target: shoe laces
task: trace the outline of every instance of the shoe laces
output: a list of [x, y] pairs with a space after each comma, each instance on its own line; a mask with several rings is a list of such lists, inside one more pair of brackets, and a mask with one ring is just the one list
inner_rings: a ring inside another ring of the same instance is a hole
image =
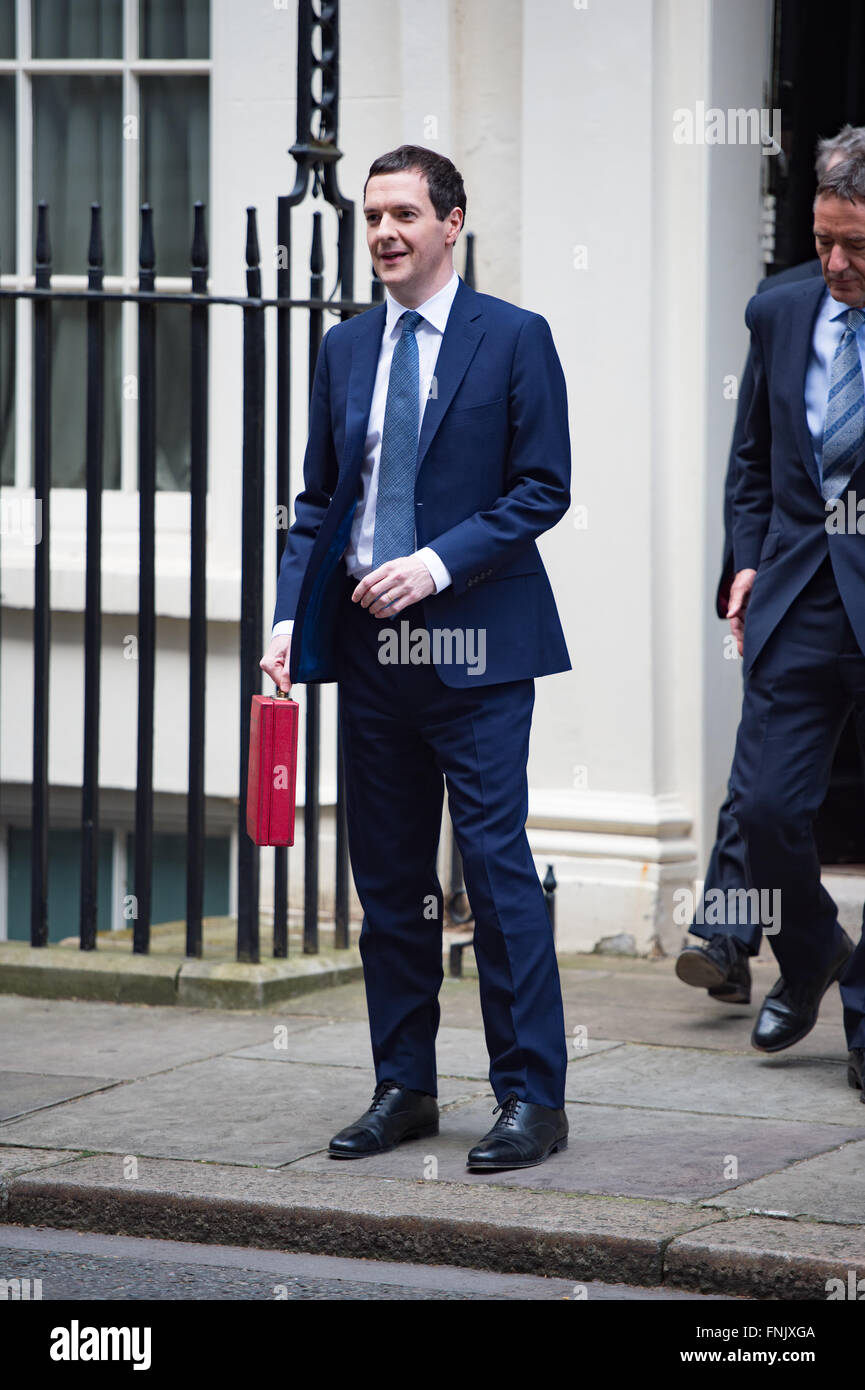
[[503, 1102], [494, 1108], [493, 1114], [501, 1112], [501, 1118], [497, 1123], [500, 1125], [509, 1125], [514, 1122], [517, 1110], [521, 1102], [518, 1096], [513, 1092], [508, 1094]]
[[391, 1081], [383, 1081], [376, 1086], [371, 1104], [369, 1108], [369, 1113], [376, 1111], [387, 1094], [393, 1090], [399, 1089], [398, 1084]]

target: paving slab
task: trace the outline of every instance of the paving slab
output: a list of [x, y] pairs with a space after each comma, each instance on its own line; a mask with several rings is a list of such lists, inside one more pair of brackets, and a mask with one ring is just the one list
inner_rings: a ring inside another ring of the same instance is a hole
[[[129, 1155], [147, 1155], [244, 1164], [282, 1164], [325, 1147], [332, 1135], [368, 1108], [374, 1082], [370, 1076], [354, 1069], [287, 1064], [278, 1068], [255, 1060], [227, 1057], [191, 1064], [135, 1081], [119, 1084], [111, 1090], [30, 1117], [0, 1125], [0, 1143], [82, 1149]], [[444, 1080], [441, 1091], [444, 1102], [490, 1090], [481, 1082]]]
[[[722, 1006], [707, 1000], [705, 992], [687, 988], [672, 973], [672, 962], [659, 963], [669, 968], [664, 975], [647, 973], [656, 969], [656, 963], [642, 961], [618, 963], [612, 969], [562, 969], [561, 976], [567, 1038], [574, 1039], [576, 1028], [586, 1028], [589, 1040], [600, 1041], [626, 1039], [631, 1041], [738, 1050], [753, 1055], [749, 1039], [758, 1008]], [[283, 1006], [291, 1015], [365, 1021], [368, 1017], [364, 985], [359, 982], [299, 999]], [[441, 1025], [483, 1029], [477, 978], [453, 979], [446, 976], [440, 993]], [[840, 1000], [837, 1007], [838, 1027], [829, 1016], [832, 991], [824, 1002], [825, 1040], [821, 1052], [840, 1053], [844, 1035], [840, 1027]], [[763, 993], [774, 983], [775, 968], [766, 970]], [[808, 1038], [796, 1050], [807, 1048]], [[824, 1027], [819, 1021], [815, 1032]]]
[[304, 1174], [293, 1168], [272, 1172], [265, 1169], [141, 1159], [135, 1180], [124, 1180], [117, 1160], [102, 1156], [80, 1159], [58, 1171], [23, 1175], [9, 1181], [7, 1221], [20, 1225], [42, 1225], [134, 1235], [385, 1259], [410, 1260], [573, 1278], [656, 1284], [662, 1280], [664, 1247], [674, 1235], [713, 1223], [720, 1214], [663, 1203], [577, 1198], [557, 1193], [423, 1181], [401, 1182], [358, 1176], [353, 1165], [340, 1165], [337, 1174]]
[[740, 1293], [756, 1299], [828, 1299], [827, 1281], [841, 1279], [846, 1285], [850, 1269], [865, 1274], [865, 1232], [862, 1228], [752, 1217], [718, 1224], [674, 1238], [665, 1254], [665, 1282], [674, 1287], [696, 1289], [701, 1292]]
[[53, 1166], [74, 1160], [79, 1154], [65, 1150], [37, 1149], [0, 1146], [0, 1176], [8, 1176], [12, 1174]]
[[[701, 991], [684, 986], [673, 973], [673, 962], [618, 962], [607, 970], [565, 969], [560, 970], [567, 1034], [572, 1055], [576, 1028], [585, 1028], [589, 1041], [626, 1040], [641, 1043], [738, 1052], [753, 1057], [759, 1057], [750, 1044], [750, 1034], [763, 996], [775, 981], [778, 967], [766, 963], [759, 983], [755, 983], [753, 1006], [719, 1006]], [[291, 1002], [292, 1015], [367, 1020], [364, 986], [360, 982]], [[795, 1047], [796, 1055], [840, 1059], [846, 1057], [840, 998], [835, 988], [824, 999], [820, 1019], [811, 1034]], [[477, 978], [445, 978], [440, 996], [442, 1026], [482, 1028]], [[651, 973], [662, 965], [666, 973]]]
[[841, 1224], [865, 1225], [865, 1142], [848, 1142], [844, 1146], [751, 1183], [744, 1184], [728, 1194], [713, 1200], [712, 1204], [733, 1211], [752, 1211], [815, 1219]]
[[[368, 1024], [354, 1021], [327, 1021], [314, 1026], [300, 1025], [296, 1019], [291, 1021], [291, 1033], [271, 1039], [268, 1043], [235, 1050], [231, 1055], [265, 1061], [286, 1061], [367, 1068], [371, 1072], [373, 1064]], [[456, 1076], [487, 1080], [489, 1071], [489, 1060], [483, 1035], [477, 1029], [440, 1027], [436, 1042], [437, 1069], [439, 1076]], [[576, 1062], [596, 1053], [614, 1049], [622, 1044], [615, 1041], [592, 1041], [584, 1048], [573, 1051], [571, 1060]]]
[[[130, 1079], [272, 1038], [274, 1023], [257, 1015], [216, 1015], [210, 1010], [178, 1010], [175, 1006], [127, 1005], [96, 1001], [82, 1007], [81, 1001], [35, 999], [11, 995], [0, 996], [0, 1031], [5, 1061], [26, 1062], [29, 1071], [67, 1075], [90, 1074], [104, 1071], [115, 1078]], [[283, 1019], [288, 1030], [303, 1030], [307, 1025], [303, 1019]]]
[[[368, 1015], [365, 990], [362, 980], [306, 996], [283, 1006], [293, 1016], [320, 1017], [347, 1020], [368, 1020]], [[439, 998], [442, 1014], [441, 1019], [442, 1025], [483, 1028], [477, 980], [464, 978], [456, 980], [445, 976]], [[276, 1011], [269, 1005], [268, 1012]]]
[[[478, 1186], [495, 1185], [577, 1193], [662, 1199], [685, 1203], [698, 1201], [860, 1136], [861, 1130], [813, 1124], [634, 1109], [605, 1105], [566, 1105], [570, 1128], [568, 1148], [537, 1167], [491, 1174], [471, 1174], [465, 1168], [467, 1151], [494, 1125], [493, 1102], [475, 1098], [443, 1114], [438, 1137], [404, 1145], [387, 1154], [356, 1161], [365, 1171], [380, 1177], [424, 1178], [431, 1157], [439, 1180]], [[305, 1172], [325, 1173], [336, 1163], [321, 1151], [296, 1163]], [[735, 1178], [725, 1179], [726, 1170], [737, 1172]]]
[[[570, 1035], [576, 1025], [586, 1028], [588, 1037], [600, 1039], [613, 1038], [652, 1045], [735, 1052], [754, 1057], [760, 1056], [750, 1045], [750, 1036], [758, 1011], [745, 1009], [734, 1015], [731, 1007], [710, 1006], [698, 999], [695, 1006], [688, 1008], [646, 1010], [639, 997], [630, 1002], [584, 1001], [579, 1012], [565, 1010], [566, 1028]], [[808, 1036], [795, 1046], [795, 1055], [837, 1059], [847, 1058], [840, 1005], [836, 1023], [821, 1018]]]
[[102, 1076], [71, 1076], [59, 1074], [46, 1076], [42, 1074], [0, 1070], [0, 1121], [6, 1121], [15, 1117], [56, 1105], [61, 1102], [118, 1084], [117, 1078]]
[[[674, 960], [668, 959], [655, 962], [637, 961], [617, 962], [604, 974], [591, 974], [574, 968], [560, 971], [567, 1033], [572, 1034], [575, 1026], [585, 1027], [589, 1038], [622, 1038], [641, 1043], [737, 1051], [755, 1056], [749, 1038], [762, 1001], [779, 972], [773, 958], [752, 963], [753, 982], [752, 1003], [748, 1006], [722, 1005], [708, 998], [706, 991], [685, 986], [674, 974]], [[797, 1055], [846, 1057], [841, 1000], [837, 987], [832, 987], [823, 1000], [817, 1026], [795, 1049]]]
[[857, 1105], [858, 1093], [848, 1089], [845, 1063], [786, 1053], [773, 1057], [735, 1054], [627, 1044], [589, 1059], [579, 1071], [569, 1070], [566, 1088], [566, 1098], [588, 1102], [614, 1101], [622, 1105], [661, 1110], [671, 1109], [705, 1114], [738, 1115], [843, 1125], [848, 1129], [859, 1124], [865, 1138], [865, 1106]]

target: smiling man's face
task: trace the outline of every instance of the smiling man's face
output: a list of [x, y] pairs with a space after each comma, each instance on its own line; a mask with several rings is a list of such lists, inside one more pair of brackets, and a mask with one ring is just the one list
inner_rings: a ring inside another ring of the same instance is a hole
[[376, 273], [398, 302], [408, 308], [414, 308], [423, 303], [447, 283], [453, 271], [453, 247], [462, 224], [462, 211], [455, 207], [443, 221], [439, 221], [429, 197], [426, 175], [417, 170], [407, 170], [395, 173], [375, 175], [367, 183], [364, 201], [368, 245]]

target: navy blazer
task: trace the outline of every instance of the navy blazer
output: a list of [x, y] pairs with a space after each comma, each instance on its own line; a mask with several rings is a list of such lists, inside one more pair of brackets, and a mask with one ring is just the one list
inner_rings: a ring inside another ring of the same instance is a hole
[[[750, 329], [754, 390], [737, 459], [738, 476], [734, 498], [733, 535], [735, 569], [755, 568], [757, 572], [745, 617], [744, 666], [748, 671], [773, 630], [828, 553], [840, 595], [860, 647], [865, 651], [865, 537], [855, 531], [855, 505], [853, 534], [827, 531], [828, 512], [823, 497], [805, 409], [804, 390], [815, 320], [826, 290], [824, 279], [815, 277], [750, 299], [745, 318]], [[847, 490], [865, 496], [865, 442], [863, 438]]]
[[[749, 351], [739, 387], [736, 417], [729, 453], [724, 492], [724, 540], [721, 575], [716, 593], [715, 607], [719, 618], [725, 619], [730, 587], [734, 576], [732, 527], [733, 501], [737, 477], [736, 456], [744, 436], [744, 425], [753, 395], [753, 370]], [[796, 265], [760, 281], [757, 287], [758, 294], [791, 282], [797, 282], [823, 273], [819, 257], [807, 262]]]
[[[570, 669], [570, 662], [553, 595], [535, 540], [559, 521], [569, 507], [570, 449], [565, 382], [548, 324], [542, 317], [470, 289], [460, 280], [436, 362], [435, 391], [426, 402], [418, 446], [415, 497], [417, 546], [432, 546], [450, 571], [452, 584], [422, 602], [427, 630], [484, 629], [487, 667], [435, 661], [443, 684], [457, 688], [523, 679]], [[323, 338], [314, 378], [303, 480], [280, 566], [274, 620], [295, 619], [289, 670], [292, 681], [323, 682], [335, 680], [333, 632], [344, 583], [344, 555], [359, 494], [366, 432], [386, 315], [384, 304], [334, 326]]]

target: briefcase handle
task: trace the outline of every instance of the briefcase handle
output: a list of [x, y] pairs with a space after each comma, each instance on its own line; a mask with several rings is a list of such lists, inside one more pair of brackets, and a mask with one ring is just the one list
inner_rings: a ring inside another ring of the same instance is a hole
[[276, 687], [276, 693], [275, 698], [280, 698], [288, 700], [291, 702], [296, 703], [291, 696], [289, 692], [284, 692], [278, 687]]

